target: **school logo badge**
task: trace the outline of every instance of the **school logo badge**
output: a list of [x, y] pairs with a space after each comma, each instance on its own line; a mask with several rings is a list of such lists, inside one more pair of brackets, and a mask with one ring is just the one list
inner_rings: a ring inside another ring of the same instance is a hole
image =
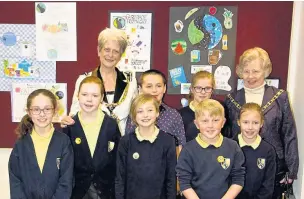
[[230, 158], [224, 158], [224, 161], [221, 163], [220, 163], [223, 169], [225, 169], [225, 170], [229, 168], [230, 164]]
[[61, 158], [56, 158], [56, 164], [59, 171], [60, 168], [60, 162]]
[[257, 161], [257, 165], [259, 169], [263, 169], [265, 167], [266, 161], [264, 158], [258, 158]]
[[114, 142], [108, 141], [108, 152], [110, 152], [114, 149], [115, 143]]
[[77, 137], [75, 140], [76, 145], [77, 144], [81, 144], [81, 138]]

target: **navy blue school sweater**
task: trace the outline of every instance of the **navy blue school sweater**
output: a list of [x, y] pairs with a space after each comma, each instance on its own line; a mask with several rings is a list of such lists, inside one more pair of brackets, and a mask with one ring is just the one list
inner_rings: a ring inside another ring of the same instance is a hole
[[117, 173], [115, 185], [116, 199], [176, 199], [176, 177], [175, 173], [176, 159], [176, 150], [175, 141], [173, 137], [160, 130], [156, 140], [152, 143], [146, 140], [140, 141], [137, 138], [134, 132], [123, 136], [119, 144], [117, 159]]
[[200, 199], [219, 199], [223, 197], [229, 188], [230, 184], [234, 184], [242, 186], [244, 185], [245, 168], [242, 166], [244, 162], [244, 155], [237, 143], [233, 140], [224, 137], [221, 146], [217, 147], [210, 145], [206, 148], [202, 147], [198, 142], [199, 136], [197, 138], [187, 143], [182, 150], [178, 159], [176, 169], [177, 175], [180, 185], [180, 190], [183, 191], [192, 188], [196, 193]]
[[[269, 144], [262, 139], [259, 145], [255, 150], [250, 146], [244, 146], [241, 148], [245, 156], [245, 169], [246, 167], [245, 184], [242, 192], [238, 195], [237, 199], [271, 199], [273, 194], [275, 181], [276, 163], [276, 154], [274, 148]], [[240, 141], [236, 138], [237, 142]]]
[[70, 199], [73, 183], [73, 150], [68, 136], [55, 130], [51, 139], [48, 149], [42, 173], [41, 172], [36, 158], [34, 146], [30, 133], [17, 141], [11, 153], [9, 160], [9, 171], [10, 187], [11, 199]]
[[116, 155], [119, 141], [121, 136], [118, 125], [114, 119], [105, 114], [104, 119], [101, 125], [93, 157], [91, 155], [87, 140], [77, 113], [74, 117], [75, 122], [74, 124], [63, 129], [65, 133], [69, 136], [73, 147], [75, 160], [74, 168], [75, 184], [72, 193], [72, 199], [82, 199], [87, 192], [92, 183], [97, 191], [98, 196], [102, 199], [110, 199], [114, 198], [114, 188], [116, 168]]
[[187, 142], [191, 141], [191, 140], [195, 139], [199, 132], [199, 131], [195, 125], [194, 122], [195, 118], [195, 114], [193, 110], [188, 106], [187, 107], [183, 107], [183, 108], [179, 110], [179, 112], [181, 115], [183, 122], [185, 131], [186, 141]]

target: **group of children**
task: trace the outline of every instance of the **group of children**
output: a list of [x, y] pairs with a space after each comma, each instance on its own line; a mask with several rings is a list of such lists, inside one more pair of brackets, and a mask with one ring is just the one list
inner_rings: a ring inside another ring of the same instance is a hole
[[130, 118], [136, 126], [135, 130], [128, 134], [121, 136], [116, 120], [104, 113], [100, 108], [104, 93], [104, 88], [100, 79], [93, 76], [88, 76], [80, 83], [78, 95], [80, 110], [73, 118], [75, 123], [63, 129], [63, 133], [55, 130], [52, 125], [52, 118], [56, 111], [56, 99], [50, 91], [43, 89], [37, 90], [30, 94], [27, 101], [27, 112], [16, 130], [20, 138], [16, 143], [10, 157], [9, 164], [9, 171], [11, 195], [12, 199], [133, 199], [175, 199], [177, 194], [177, 180], [183, 197], [191, 199], [201, 198], [214, 199], [230, 199], [234, 198], [247, 199], [256, 198], [271, 199], [273, 190], [276, 167], [276, 155], [272, 146], [261, 139], [259, 132], [263, 124], [263, 116], [260, 106], [254, 103], [247, 103], [242, 107], [238, 121], [241, 131], [234, 140], [223, 137], [221, 133], [225, 123], [225, 110], [219, 102], [210, 98], [214, 87], [214, 80], [212, 75], [204, 71], [196, 73], [192, 81], [191, 92], [193, 96], [189, 108], [180, 111], [182, 116], [186, 132], [187, 142], [183, 147], [178, 158], [175, 137], [164, 131], [156, 125], [160, 110], [160, 101], [150, 94], [139, 94], [131, 103]]

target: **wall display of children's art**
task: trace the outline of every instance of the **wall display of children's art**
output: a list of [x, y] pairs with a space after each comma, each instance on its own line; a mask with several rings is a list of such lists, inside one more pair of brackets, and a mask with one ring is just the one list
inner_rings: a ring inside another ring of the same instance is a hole
[[56, 83], [56, 61], [36, 61], [36, 34], [35, 29], [36, 29], [34, 24], [0, 24], [0, 87], [0, 91], [11, 91], [12, 87], [12, 82], [25, 83], [35, 82], [46, 83]]
[[168, 94], [182, 94], [184, 89], [180, 87], [191, 81], [191, 76], [198, 71], [205, 70], [213, 73], [216, 81], [216, 85], [215, 94], [224, 95], [232, 92], [235, 87], [234, 77], [235, 71], [236, 38], [237, 24], [237, 6], [206, 6], [204, 7], [170, 7], [170, 14], [169, 25], [168, 68]]
[[12, 120], [12, 122], [20, 122], [22, 118], [26, 113], [26, 104], [27, 98], [32, 91], [39, 89], [47, 89], [51, 91], [55, 96], [57, 100], [57, 112], [53, 118], [53, 122], [60, 122], [62, 117], [62, 116], [67, 115], [67, 84], [65, 83], [49, 83], [45, 84], [41, 83], [13, 83], [12, 85], [11, 98]]
[[43, 61], [77, 61], [77, 46], [76, 23], [76, 2], [36, 2], [35, 5], [36, 32], [37, 46], [37, 52], [36, 56], [38, 60]]
[[152, 50], [151, 48], [152, 42], [151, 38], [152, 30], [152, 12], [127, 12], [113, 11], [109, 11], [109, 27], [118, 29], [123, 30], [126, 32], [128, 40], [128, 45], [126, 50], [117, 66], [121, 71], [128, 71], [143, 72], [150, 69], [151, 65], [151, 54]]

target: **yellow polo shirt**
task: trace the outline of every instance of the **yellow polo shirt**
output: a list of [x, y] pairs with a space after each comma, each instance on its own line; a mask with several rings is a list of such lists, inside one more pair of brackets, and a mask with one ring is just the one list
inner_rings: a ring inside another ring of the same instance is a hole
[[104, 114], [101, 109], [98, 109], [97, 117], [96, 117], [95, 121], [91, 122], [85, 122], [82, 117], [81, 115], [81, 111], [79, 111], [79, 118], [80, 122], [85, 134], [89, 147], [91, 154], [92, 158], [93, 157], [97, 142], [101, 126], [102, 123], [104, 119]]
[[39, 135], [33, 128], [31, 135], [32, 140], [34, 145], [35, 152], [37, 160], [41, 173], [42, 173], [48, 149], [49, 145], [50, 142], [54, 132], [54, 128], [52, 124], [51, 130], [44, 136]]
[[[201, 147], [203, 148], [207, 148], [210, 144], [204, 141], [203, 141], [199, 135], [199, 133], [196, 138], [196, 140]], [[212, 144], [210, 145], [216, 146], [214, 147], [218, 148], [222, 145], [223, 139], [223, 138], [222, 134], [220, 134], [218, 139], [216, 143], [214, 145]]]
[[156, 139], [159, 133], [159, 129], [155, 126], [155, 129], [153, 133], [150, 138], [146, 138], [142, 137], [139, 131], [138, 126], [135, 130], [135, 133], [138, 140], [141, 142], [144, 140], [149, 141], [151, 143], [153, 143]]
[[261, 140], [262, 140], [260, 136], [258, 134], [256, 140], [252, 143], [250, 144], [246, 143], [241, 134], [238, 135], [239, 144], [241, 148], [245, 146], [250, 146], [254, 149], [258, 148], [259, 144], [260, 146]]

